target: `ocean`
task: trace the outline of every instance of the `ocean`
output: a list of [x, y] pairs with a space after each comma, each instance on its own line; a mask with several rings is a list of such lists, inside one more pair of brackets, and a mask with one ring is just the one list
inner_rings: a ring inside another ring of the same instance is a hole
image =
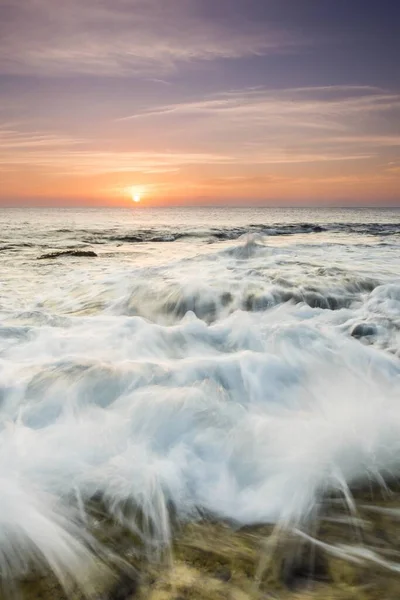
[[121, 519], [127, 506], [135, 508], [126, 524], [137, 532], [145, 522], [145, 535], [157, 544], [168, 544], [172, 533], [170, 513], [180, 522], [198, 521], [206, 516], [238, 526], [266, 523], [302, 530], [317, 516], [323, 498], [332, 493], [344, 497], [351, 507], [351, 490], [356, 486], [380, 484], [400, 475], [400, 209], [310, 209], [226, 208], [134, 209], [0, 209], [0, 576], [26, 568], [25, 555], [38, 556], [57, 573], [75, 573], [76, 565], [91, 558], [88, 504], [100, 500], [110, 518]]

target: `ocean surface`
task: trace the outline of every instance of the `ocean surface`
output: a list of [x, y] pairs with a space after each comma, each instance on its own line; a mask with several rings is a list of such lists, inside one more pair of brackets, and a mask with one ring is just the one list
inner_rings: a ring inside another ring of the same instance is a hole
[[[351, 487], [400, 477], [400, 210], [338, 209], [135, 209], [129, 210], [0, 209], [0, 575], [26, 568], [25, 555], [39, 555], [57, 572], [72, 570], [89, 555], [87, 505], [94, 499], [134, 530], [145, 522], [144, 534], [159, 542], [169, 542], [171, 510], [180, 521], [209, 516], [236, 524], [275, 523], [302, 529], [317, 514], [324, 495], [334, 491], [351, 503]], [[98, 256], [56, 254], [71, 250], [92, 251]]]

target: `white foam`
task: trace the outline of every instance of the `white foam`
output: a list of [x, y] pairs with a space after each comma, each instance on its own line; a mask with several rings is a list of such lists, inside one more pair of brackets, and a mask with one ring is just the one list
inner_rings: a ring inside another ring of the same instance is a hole
[[[322, 494], [329, 490], [345, 491], [352, 483], [400, 475], [400, 366], [397, 358], [384, 349], [385, 344], [367, 345], [349, 336], [354, 323], [380, 318], [383, 322], [398, 317], [398, 287], [357, 285], [349, 292], [349, 273], [343, 264], [324, 265], [324, 274], [318, 275], [307, 248], [304, 252], [304, 264], [289, 251], [262, 247], [250, 252], [248, 243], [245, 252], [223, 252], [171, 265], [169, 270], [137, 271], [134, 279], [124, 272], [94, 284], [88, 295], [86, 282], [79, 294], [77, 280], [56, 302], [59, 311], [68, 306], [69, 316], [53, 316], [49, 307], [4, 315], [0, 341], [0, 388], [2, 399], [0, 430], [0, 570], [20, 571], [26, 551], [46, 560], [57, 573], [71, 573], [88, 555], [77, 525], [84, 531], [82, 503], [100, 494], [109, 511], [135, 529], [146, 524], [145, 533], [164, 543], [169, 537], [168, 509], [172, 505], [181, 519], [194, 518], [205, 511], [237, 523], [278, 522], [300, 527], [313, 514]], [[299, 293], [316, 293], [313, 284], [318, 284], [319, 293], [351, 297], [347, 307], [333, 311], [283, 297], [255, 312], [242, 310], [245, 294], [272, 295], [278, 284], [283, 292], [289, 285], [275, 280], [284, 276]], [[82, 314], [81, 305], [94, 296], [93, 288], [102, 293], [102, 302], [92, 314]], [[185, 310], [165, 312], [166, 297], [171, 306], [171, 289], [175, 290], [173, 301], [187, 302]], [[139, 507], [143, 516], [135, 523], [126, 505]], [[367, 276], [362, 272], [351, 279], [362, 283]], [[309, 269], [314, 273], [314, 283], [303, 273]], [[75, 301], [80, 316], [70, 314]], [[203, 321], [195, 315], [201, 305]]]

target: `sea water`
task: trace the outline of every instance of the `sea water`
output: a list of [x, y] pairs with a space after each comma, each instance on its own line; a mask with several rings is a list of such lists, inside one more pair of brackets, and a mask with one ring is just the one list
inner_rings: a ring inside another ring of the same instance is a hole
[[[352, 486], [383, 482], [400, 475], [400, 211], [385, 209], [186, 209], [81, 209], [4, 209], [0, 211], [0, 569], [3, 577], [25, 569], [28, 555], [44, 560], [60, 576], [74, 572], [82, 560], [90, 560], [86, 506], [96, 498], [114, 518], [122, 518], [126, 506], [137, 507], [148, 526], [146, 530], [158, 544], [169, 543], [171, 509], [180, 521], [210, 516], [236, 524], [277, 523], [300, 529], [317, 514], [321, 498], [333, 492], [350, 499]], [[50, 259], [43, 256], [72, 250], [95, 251], [96, 257], [61, 254]], [[139, 525], [133, 516], [126, 525], [137, 532]]]

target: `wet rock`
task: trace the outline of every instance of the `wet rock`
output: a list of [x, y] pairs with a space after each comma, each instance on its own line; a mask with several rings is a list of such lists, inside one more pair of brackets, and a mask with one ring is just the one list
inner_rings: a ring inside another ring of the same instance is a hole
[[116, 241], [124, 243], [124, 242], [129, 243], [140, 243], [146, 241], [144, 237], [145, 236], [127, 235], [126, 236], [112, 237], [111, 239], [112, 241]]
[[221, 581], [226, 582], [230, 581], [232, 574], [230, 569], [226, 567], [220, 567], [215, 573], [215, 578]]
[[221, 295], [221, 303], [224, 307], [230, 304], [233, 300], [234, 299], [232, 294], [230, 292], [226, 292]]
[[38, 257], [38, 260], [50, 259], [54, 259], [65, 256], [80, 257], [95, 257], [99, 256], [93, 251], [79, 250], [64, 250], [66, 251], [61, 251], [49, 253], [43, 255]]
[[329, 582], [330, 580], [328, 561], [324, 554], [316, 549], [306, 545], [301, 552], [294, 556], [283, 561], [282, 568], [282, 581], [287, 588], [291, 590], [297, 590], [316, 582]]
[[135, 597], [139, 590], [139, 580], [131, 575], [123, 574], [114, 586], [108, 593], [104, 600], [130, 600]]
[[354, 327], [353, 328], [351, 332], [352, 337], [354, 337], [358, 339], [364, 337], [372, 336], [377, 334], [377, 327], [373, 324], [365, 323], [362, 323], [358, 324]]
[[[73, 588], [69, 596], [59, 585], [52, 574], [43, 575], [34, 573], [23, 582], [19, 595], [13, 596], [2, 592], [0, 580], [0, 600], [8, 600], [14, 597], [20, 600], [82, 600], [89, 597], [93, 600], [237, 600], [301, 600], [398, 600], [400, 581], [398, 573], [382, 566], [385, 559], [389, 566], [397, 561], [400, 548], [400, 534], [398, 530], [398, 509], [400, 505], [400, 484], [398, 478], [386, 481], [390, 490], [362, 481], [351, 490], [357, 506], [358, 521], [348, 515], [348, 510], [340, 494], [332, 494], [324, 499], [315, 536], [325, 547], [321, 547], [288, 531], [279, 530], [279, 538], [274, 538], [275, 528], [271, 525], [249, 525], [238, 530], [215, 519], [181, 525], [174, 528], [173, 547], [162, 558], [149, 560], [149, 553], [135, 542], [136, 557], [132, 559], [126, 550], [132, 543], [132, 534], [110, 518], [100, 519], [103, 509], [101, 496], [97, 496], [98, 505], [92, 506], [100, 525], [95, 534], [100, 544], [112, 549], [113, 560], [122, 559], [117, 573], [113, 570], [91, 576], [89, 590], [95, 590], [88, 596]], [[336, 552], [330, 553], [325, 548], [360, 547], [360, 543], [377, 554], [379, 561], [375, 563], [371, 560], [350, 561]]]

